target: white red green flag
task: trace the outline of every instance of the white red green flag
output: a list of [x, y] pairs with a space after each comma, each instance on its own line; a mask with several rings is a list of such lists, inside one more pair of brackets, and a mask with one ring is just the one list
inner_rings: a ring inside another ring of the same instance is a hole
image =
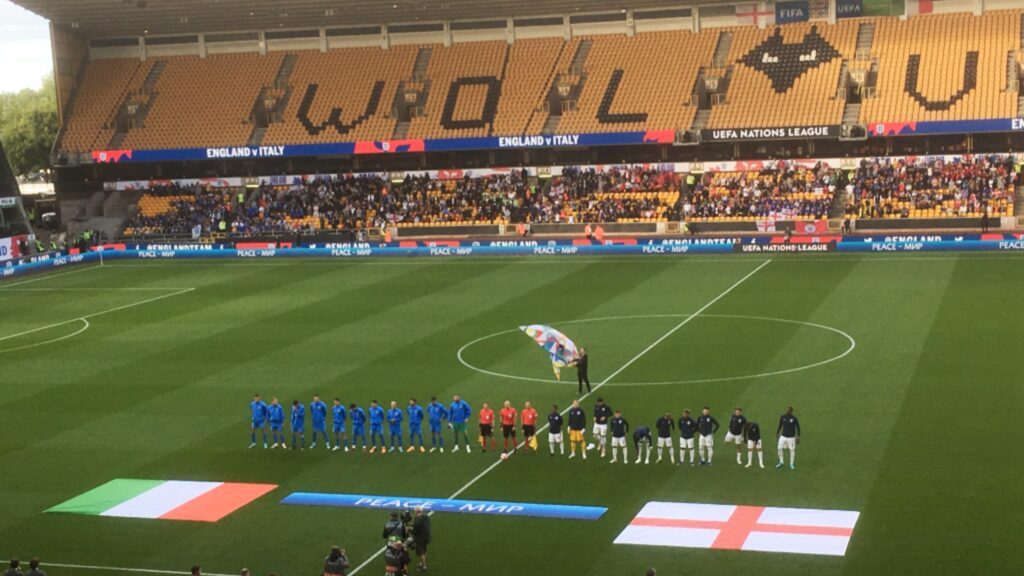
[[618, 544], [661, 546], [844, 556], [860, 512], [854, 511], [664, 502], [648, 502], [614, 542]]

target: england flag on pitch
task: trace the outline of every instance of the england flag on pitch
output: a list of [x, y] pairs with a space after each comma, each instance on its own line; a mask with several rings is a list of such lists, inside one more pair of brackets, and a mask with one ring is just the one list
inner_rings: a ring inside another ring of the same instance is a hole
[[844, 556], [860, 512], [850, 511], [663, 502], [649, 502], [615, 540], [615, 544], [625, 544], [737, 550]]

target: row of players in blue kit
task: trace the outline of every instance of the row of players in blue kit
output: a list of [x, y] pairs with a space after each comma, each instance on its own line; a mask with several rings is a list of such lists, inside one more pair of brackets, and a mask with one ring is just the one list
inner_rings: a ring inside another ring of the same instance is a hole
[[[404, 449], [402, 437], [402, 424], [407, 418], [410, 437], [408, 451], [418, 450], [425, 452], [422, 424], [425, 418], [429, 421], [432, 451], [437, 447], [443, 452], [442, 422], [447, 419], [455, 433], [456, 449], [461, 432], [468, 451], [470, 446], [466, 427], [472, 411], [469, 405], [456, 394], [450, 407], [446, 407], [433, 398], [424, 410], [413, 398], [404, 412], [393, 400], [387, 412], [374, 399], [367, 411], [353, 403], [347, 407], [336, 397], [330, 407], [315, 393], [309, 406], [312, 428], [311, 449], [317, 446], [318, 437], [322, 435], [325, 449], [349, 451], [356, 448], [360, 439], [363, 450], [367, 447], [366, 424], [369, 420], [369, 440], [370, 452], [376, 452], [378, 438], [382, 452], [388, 449], [383, 431], [384, 422], [388, 422], [391, 451]], [[268, 405], [256, 394], [250, 404], [252, 425], [250, 449], [257, 446], [257, 433], [262, 432], [263, 448], [289, 448], [283, 428], [285, 420], [284, 408], [275, 396]], [[305, 431], [306, 407], [296, 399], [291, 406], [290, 423], [292, 432], [291, 449], [305, 449]], [[327, 433], [327, 417], [329, 410], [332, 418], [333, 447]], [[352, 419], [352, 438], [349, 444], [346, 429], [346, 420]], [[268, 441], [267, 428], [269, 423], [272, 445]]]

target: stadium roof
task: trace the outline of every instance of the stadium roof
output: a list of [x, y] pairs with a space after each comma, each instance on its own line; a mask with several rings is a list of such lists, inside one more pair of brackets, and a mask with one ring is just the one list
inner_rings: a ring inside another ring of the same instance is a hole
[[663, 8], [694, 4], [694, 0], [681, 0], [669, 4], [663, 0], [11, 0], [57, 24], [76, 28], [87, 37], [115, 37], [243, 30], [264, 30], [282, 28], [337, 27], [401, 22], [492, 19], [513, 16], [523, 17], [582, 12], [603, 12], [634, 8]]

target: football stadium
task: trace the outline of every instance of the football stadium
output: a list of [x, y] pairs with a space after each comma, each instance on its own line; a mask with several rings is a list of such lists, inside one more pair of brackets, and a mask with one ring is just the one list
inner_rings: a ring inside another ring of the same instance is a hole
[[45, 164], [52, 196], [29, 193], [19, 143], [2, 142], [0, 158], [0, 551], [6, 576], [472, 574], [515, 575], [975, 575], [1023, 573], [1019, 419], [1024, 393], [1014, 354], [1024, 347], [1024, 310], [1014, 299], [1024, 280], [1024, 5], [1020, 0], [677, 0], [10, 0], [48, 22], [57, 126]]

